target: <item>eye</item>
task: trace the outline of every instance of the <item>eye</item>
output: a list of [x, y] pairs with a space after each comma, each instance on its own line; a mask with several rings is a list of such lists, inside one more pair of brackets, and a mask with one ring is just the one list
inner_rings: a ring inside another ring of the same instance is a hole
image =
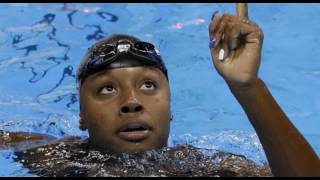
[[107, 85], [103, 87], [99, 90], [99, 93], [104, 94], [109, 94], [116, 93], [116, 89], [111, 85]]
[[140, 88], [143, 90], [153, 90], [157, 87], [156, 86], [154, 82], [150, 80], [148, 80], [144, 81], [144, 82], [141, 86]]

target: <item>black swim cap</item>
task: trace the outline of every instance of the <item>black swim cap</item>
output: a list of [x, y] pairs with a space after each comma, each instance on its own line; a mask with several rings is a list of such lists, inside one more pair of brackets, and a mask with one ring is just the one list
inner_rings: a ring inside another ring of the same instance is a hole
[[86, 78], [90, 75], [103, 70], [110, 69], [130, 67], [145, 66], [150, 66], [155, 67], [161, 70], [164, 74], [168, 80], [167, 70], [165, 65], [160, 55], [159, 50], [155, 48], [151, 43], [144, 42], [137, 38], [129, 35], [121, 34], [115, 34], [110, 36], [99, 41], [89, 48], [87, 52], [81, 62], [79, 67], [77, 71], [77, 84], [79, 89]]

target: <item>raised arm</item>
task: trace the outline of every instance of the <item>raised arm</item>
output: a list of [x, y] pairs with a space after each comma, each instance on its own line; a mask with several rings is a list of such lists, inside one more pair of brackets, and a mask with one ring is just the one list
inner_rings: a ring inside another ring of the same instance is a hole
[[242, 107], [251, 123], [256, 131], [265, 152], [272, 171], [275, 176], [320, 176], [320, 161], [316, 154], [306, 140], [290, 121], [286, 115], [281, 109], [262, 80], [258, 78], [258, 73], [260, 62], [263, 39], [263, 33], [257, 24], [249, 20], [248, 15], [247, 3], [237, 3], [237, 16], [226, 14], [221, 17], [215, 13], [213, 16], [212, 21], [209, 27], [210, 45], [213, 64], [218, 72], [225, 80], [231, 91]]

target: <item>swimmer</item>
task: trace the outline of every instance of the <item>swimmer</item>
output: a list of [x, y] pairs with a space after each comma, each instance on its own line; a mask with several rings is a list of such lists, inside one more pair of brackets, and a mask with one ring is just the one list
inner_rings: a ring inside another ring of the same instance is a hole
[[[77, 79], [80, 97], [80, 129], [89, 131], [89, 138], [75, 137], [68, 137], [61, 139], [45, 135], [32, 133], [0, 131], [0, 149], [11, 148], [17, 151], [17, 156], [22, 159], [21, 162], [39, 160], [41, 166], [49, 163], [47, 171], [68, 172], [64, 169], [60, 169], [69, 158], [80, 162], [94, 152], [107, 152], [114, 155], [123, 153], [136, 154], [166, 148], [172, 115], [170, 105], [170, 91], [167, 70], [158, 50], [151, 44], [129, 35], [116, 34], [101, 40], [89, 49], [78, 68]], [[237, 15], [226, 14], [221, 17], [218, 13], [214, 13], [209, 27], [210, 47], [213, 65], [226, 82], [231, 92], [242, 107], [255, 130], [266, 154], [273, 176], [320, 176], [320, 163], [318, 157], [306, 140], [290, 121], [274, 99], [263, 81], [258, 76], [263, 40], [263, 33], [257, 24], [249, 19], [248, 14], [247, 3], [237, 3]], [[272, 175], [262, 170], [257, 173], [252, 173], [258, 168], [248, 161], [241, 157], [223, 153], [226, 157], [227, 162], [235, 161], [244, 162], [239, 170], [232, 169], [232, 165], [219, 160], [218, 166], [212, 166], [214, 161], [210, 158], [202, 169], [221, 175], [232, 176], [238, 175], [247, 176], [263, 176]], [[195, 149], [179, 147], [169, 152], [168, 159], [172, 162], [174, 158], [183, 157]], [[105, 167], [104, 171], [117, 165], [115, 157], [111, 155], [106, 158], [113, 166]], [[183, 170], [184, 165], [170, 166], [164, 165], [162, 171], [181, 167], [179, 171]], [[81, 175], [99, 175], [91, 170]], [[42, 172], [41, 167], [33, 167], [35, 172]], [[185, 175], [192, 175], [191, 171], [183, 171]], [[55, 161], [56, 166], [51, 166], [50, 161]], [[153, 157], [155, 165], [157, 158]], [[41, 159], [46, 156], [51, 158]], [[154, 156], [149, 154], [148, 157]]]

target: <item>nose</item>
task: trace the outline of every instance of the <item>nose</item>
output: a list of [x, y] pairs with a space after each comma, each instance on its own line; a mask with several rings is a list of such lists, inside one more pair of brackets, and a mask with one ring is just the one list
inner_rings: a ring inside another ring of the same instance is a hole
[[143, 106], [140, 103], [136, 102], [129, 102], [125, 104], [121, 107], [121, 112], [122, 114], [131, 113], [141, 112], [143, 110]]

